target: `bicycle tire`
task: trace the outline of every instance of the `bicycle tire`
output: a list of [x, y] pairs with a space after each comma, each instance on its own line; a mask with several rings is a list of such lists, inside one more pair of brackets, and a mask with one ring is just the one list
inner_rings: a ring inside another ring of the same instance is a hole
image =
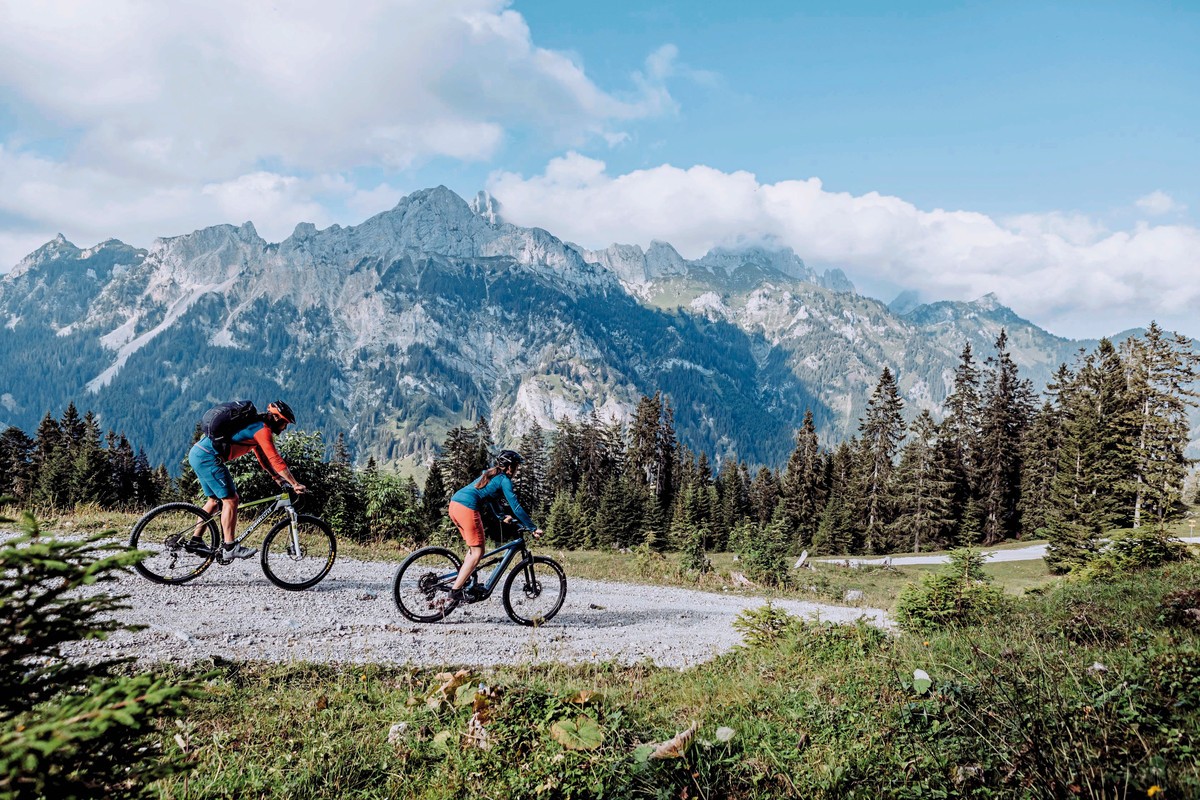
[[329, 525], [317, 517], [306, 515], [297, 515], [299, 553], [292, 551], [293, 542], [290, 533], [290, 519], [281, 519], [269, 532], [263, 542], [260, 559], [262, 569], [266, 577], [275, 585], [288, 591], [302, 591], [319, 583], [330, 571], [336, 558], [336, 537]]
[[[131, 549], [148, 551], [148, 555], [133, 566], [137, 572], [154, 583], [169, 585], [180, 585], [198, 577], [215, 561], [219, 540], [218, 522], [197, 505], [176, 502], [161, 505], [149, 511], [133, 527], [129, 543]], [[195, 535], [207, 540], [207, 547], [194, 547], [190, 542]]]
[[447, 613], [436, 605], [437, 601], [447, 596], [446, 590], [453, 581], [451, 574], [457, 575], [462, 563], [458, 556], [450, 550], [442, 547], [425, 547], [413, 552], [398, 568], [393, 583], [393, 598], [397, 607], [406, 618], [415, 622], [427, 623], [441, 621]]
[[[546, 623], [558, 613], [564, 602], [566, 594], [566, 576], [562, 567], [554, 560], [545, 556], [537, 555], [528, 557], [510, 571], [505, 581], [502, 597], [505, 611], [514, 622], [528, 626], [539, 626]], [[537, 601], [550, 602], [547, 610], [533, 610]], [[557, 580], [557, 595], [544, 596], [554, 585]], [[512, 594], [520, 577], [523, 581], [517, 589], [518, 595]], [[540, 564], [547, 569], [540, 569]]]

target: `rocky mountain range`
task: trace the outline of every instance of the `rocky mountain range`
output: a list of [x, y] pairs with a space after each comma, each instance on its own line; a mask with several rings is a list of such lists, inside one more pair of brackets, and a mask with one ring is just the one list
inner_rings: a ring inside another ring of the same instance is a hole
[[221, 225], [158, 241], [145, 251], [113, 240], [82, 250], [59, 236], [22, 260], [0, 282], [0, 421], [32, 432], [47, 411], [58, 415], [69, 400], [98, 412], [103, 427], [123, 431], [157, 462], [179, 463], [203, 409], [220, 400], [243, 396], [263, 403], [282, 396], [299, 412], [301, 428], [346, 433], [357, 459], [418, 465], [427, 461], [449, 428], [487, 415], [498, 443], [511, 443], [533, 424], [550, 429], [563, 417], [628, 418], [640, 395], [662, 390], [670, 396], [680, 439], [695, 450], [777, 466], [786, 458], [804, 410], [812, 408], [826, 443], [850, 436], [884, 365], [895, 371], [909, 412], [941, 408], [964, 342], [983, 360], [1002, 326], [1018, 363], [1039, 390], [1056, 366], [1095, 344], [1054, 337], [987, 296], [972, 303], [887, 304], [859, 295], [841, 271], [815, 272], [790, 250], [716, 250], [697, 260], [686, 260], [667, 243], [586, 250], [540, 229], [507, 224], [495, 199], [482, 193], [470, 202], [442, 187], [417, 192], [357, 226], [320, 229], [304, 222], [279, 244], [262, 240], [252, 224]]

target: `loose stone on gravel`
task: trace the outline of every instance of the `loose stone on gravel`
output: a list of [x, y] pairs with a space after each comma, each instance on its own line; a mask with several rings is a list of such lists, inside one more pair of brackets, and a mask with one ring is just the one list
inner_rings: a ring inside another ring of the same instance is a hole
[[[570, 578], [564, 607], [550, 623], [536, 630], [509, 621], [498, 593], [485, 602], [457, 610], [441, 623], [419, 626], [403, 618], [390, 596], [395, 564], [339, 559], [329, 576], [320, 585], [303, 592], [287, 592], [270, 585], [255, 562], [213, 567], [193, 582], [178, 587], [153, 584], [131, 571], [99, 590], [128, 595], [130, 609], [117, 613], [120, 620], [147, 626], [143, 631], [114, 633], [107, 641], [70, 644], [66, 653], [85, 659], [129, 656], [145, 664], [160, 662], [186, 664], [213, 658], [264, 661], [486, 666], [518, 663], [649, 662], [678, 669], [708, 660], [741, 642], [732, 622], [743, 610], [764, 605], [764, 598]], [[775, 599], [775, 606], [802, 617], [848, 623], [860, 617], [884, 628], [892, 625], [882, 610]]]

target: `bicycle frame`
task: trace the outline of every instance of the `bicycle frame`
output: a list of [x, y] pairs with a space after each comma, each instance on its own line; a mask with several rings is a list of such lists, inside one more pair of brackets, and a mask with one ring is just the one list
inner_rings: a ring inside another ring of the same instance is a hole
[[[272, 496], [239, 505], [239, 512], [244, 509], [253, 508], [264, 504], [271, 503], [258, 517], [253, 520], [240, 536], [235, 537], [234, 544], [239, 544], [248, 538], [263, 522], [277, 511], [283, 510], [288, 514], [290, 521], [289, 529], [292, 540], [292, 546], [298, 548], [299, 544], [297, 532], [297, 514], [295, 510], [289, 493], [285, 492], [278, 495]], [[221, 530], [220, 519], [219, 515], [211, 517], [217, 525], [219, 531]]]
[[[483, 599], [490, 597], [501, 577], [519, 554], [523, 559], [529, 554], [524, 535], [483, 555], [471, 576], [474, 582], [478, 582], [477, 576], [486, 568], [496, 564], [495, 568], [482, 584], [484, 591]], [[457, 576], [457, 571], [438, 576], [438, 583], [448, 582], [452, 583]], [[491, 561], [487, 559], [504, 554]]]

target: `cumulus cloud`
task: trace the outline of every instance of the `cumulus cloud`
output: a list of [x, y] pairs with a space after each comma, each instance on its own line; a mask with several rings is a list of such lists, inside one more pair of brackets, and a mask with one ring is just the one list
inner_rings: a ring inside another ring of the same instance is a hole
[[1135, 205], [1145, 214], [1153, 216], [1160, 216], [1185, 210], [1186, 206], [1180, 204], [1168, 194], [1159, 189], [1137, 199]]
[[1193, 281], [1200, 257], [1200, 229], [1191, 226], [1138, 224], [1129, 230], [1110, 230], [1094, 219], [1060, 213], [1023, 215], [1001, 220], [970, 211], [922, 210], [901, 198], [872, 193], [861, 195], [827, 191], [818, 178], [762, 184], [749, 172], [727, 173], [701, 165], [685, 169], [667, 165], [611, 176], [603, 162], [573, 153], [550, 162], [543, 174], [527, 177], [502, 171], [491, 176], [488, 189], [502, 202], [506, 218], [517, 224], [541, 226], [588, 247], [599, 248], [615, 242], [648, 245], [653, 238], [672, 242], [685, 257], [698, 257], [713, 247], [762, 242], [789, 246], [812, 264], [846, 267], [851, 274], [920, 290], [927, 298], [971, 300], [992, 291], [1024, 315], [1063, 333], [1098, 335], [1159, 316], [1182, 314], [1200, 302], [1200, 286]]
[[[322, 191], [353, 211], [370, 201], [399, 197], [375, 177], [368, 186], [339, 185], [338, 176], [369, 170], [399, 170], [439, 157], [468, 162], [493, 158], [513, 128], [532, 128], [553, 142], [622, 141], [622, 124], [675, 107], [663, 83], [676, 60], [673, 49], [654, 51], [621, 96], [597, 87], [573, 57], [535, 45], [525, 19], [502, 0], [364, 0], [335, 8], [320, 0], [273, 4], [218, 0], [203, 3], [79, 2], [73, 0], [0, 3], [0, 93], [21, 129], [0, 142], [0, 219], [15, 218], [23, 231], [61, 229], [80, 238], [116, 236], [140, 239], [222, 221], [252, 218], [264, 233], [289, 228], [300, 220], [329, 222]], [[0, 270], [13, 262], [13, 254], [0, 247]]]

